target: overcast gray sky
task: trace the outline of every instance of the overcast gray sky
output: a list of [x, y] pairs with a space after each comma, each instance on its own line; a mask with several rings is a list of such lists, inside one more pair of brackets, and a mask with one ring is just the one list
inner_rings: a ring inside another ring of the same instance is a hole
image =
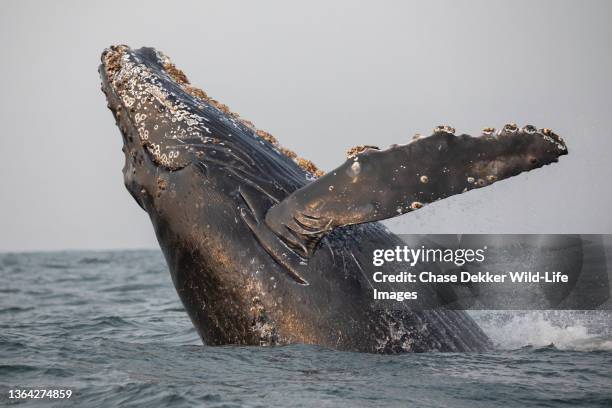
[[405, 142], [416, 132], [429, 132], [435, 125], [447, 123], [468, 134], [487, 126], [499, 127], [508, 121], [552, 128], [566, 138], [571, 153], [559, 163], [464, 195], [459, 195], [388, 223], [397, 232], [432, 233], [612, 233], [611, 153], [612, 71], [611, 1], [334, 1], [198, 2], [146, 1], [5, 1], [0, 1], [0, 31], [3, 42], [0, 97], [2, 198], [0, 202], [0, 251], [93, 248], [144, 248], [158, 247], [148, 218], [123, 187], [121, 139], [100, 89], [97, 68], [101, 51], [110, 44], [149, 45], [164, 51], [185, 71], [193, 83], [276, 137], [285, 145], [329, 171], [343, 161], [346, 149], [357, 144], [386, 145]]

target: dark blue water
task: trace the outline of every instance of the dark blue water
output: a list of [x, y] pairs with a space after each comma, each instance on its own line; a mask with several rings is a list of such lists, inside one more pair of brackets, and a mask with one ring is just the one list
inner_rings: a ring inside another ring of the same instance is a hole
[[[612, 406], [612, 343], [610, 314], [602, 312], [567, 314], [534, 313], [528, 314], [478, 313], [476, 317], [501, 348], [493, 353], [429, 354], [385, 356], [332, 351], [313, 346], [298, 345], [283, 347], [207, 347], [202, 345], [176, 295], [161, 254], [155, 251], [127, 252], [64, 252], [33, 254], [0, 254], [0, 405], [39, 406], [124, 406], [128, 407], [187, 406], [237, 407], [246, 406], [333, 406], [502, 407]], [[9, 390], [29, 388], [71, 389], [73, 393], [69, 400], [9, 400]]]

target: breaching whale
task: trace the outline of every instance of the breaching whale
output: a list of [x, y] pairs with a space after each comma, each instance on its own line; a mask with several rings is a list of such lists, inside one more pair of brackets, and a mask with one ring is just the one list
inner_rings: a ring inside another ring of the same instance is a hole
[[401, 240], [376, 221], [411, 212], [437, 200], [485, 186], [523, 172], [554, 162], [568, 151], [563, 140], [551, 130], [507, 124], [498, 132], [488, 127], [481, 136], [456, 135], [451, 126], [436, 126], [432, 135], [384, 150], [364, 145], [350, 150], [346, 162], [324, 175], [313, 163], [284, 148], [272, 137], [193, 86], [168, 57], [152, 48], [132, 49], [126, 46], [113, 46], [103, 52], [99, 70], [108, 104], [123, 135], [125, 162], [123, 170], [125, 186], [139, 205], [148, 213], [180, 299], [205, 344], [267, 345], [297, 343], [315, 344], [342, 350], [388, 353], [434, 351], [477, 351], [489, 349], [492, 343], [465, 311], [445, 310], [443, 297], [433, 285], [420, 286], [420, 303], [403, 302], [392, 308], [372, 306], [372, 250], [403, 244]]

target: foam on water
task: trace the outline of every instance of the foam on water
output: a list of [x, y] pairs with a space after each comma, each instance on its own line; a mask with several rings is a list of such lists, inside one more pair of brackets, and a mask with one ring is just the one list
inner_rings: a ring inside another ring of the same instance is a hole
[[592, 351], [601, 350], [612, 351], [612, 337], [610, 332], [611, 313], [607, 311], [510, 311], [481, 312], [471, 312], [480, 325], [499, 348], [512, 350], [527, 346], [542, 347], [553, 345], [558, 349], [563, 350]]

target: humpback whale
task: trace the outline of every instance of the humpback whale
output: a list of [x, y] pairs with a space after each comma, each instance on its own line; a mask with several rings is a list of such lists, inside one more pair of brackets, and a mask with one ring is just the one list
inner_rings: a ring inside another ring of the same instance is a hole
[[444, 296], [432, 285], [414, 285], [421, 295], [416, 302], [401, 302], [395, 307], [375, 307], [372, 302], [372, 250], [405, 244], [378, 221], [417, 210], [440, 199], [482, 187], [553, 162], [568, 152], [563, 139], [549, 129], [508, 124], [498, 131], [487, 127], [479, 137], [456, 133], [450, 126], [437, 126], [431, 135], [383, 150], [373, 146], [359, 146], [349, 151], [345, 163], [325, 174], [311, 162], [282, 147], [274, 137], [231, 111], [228, 107], [194, 86], [166, 55], [152, 48], [133, 49], [121, 44], [104, 50], [99, 70], [104, 95], [123, 137], [125, 159], [124, 184], [139, 206], [148, 213], [180, 299], [205, 345], [268, 345], [298, 343], [313, 344], [341, 350], [384, 353], [439, 351], [481, 351], [492, 347], [490, 340], [465, 311], [444, 309]]

